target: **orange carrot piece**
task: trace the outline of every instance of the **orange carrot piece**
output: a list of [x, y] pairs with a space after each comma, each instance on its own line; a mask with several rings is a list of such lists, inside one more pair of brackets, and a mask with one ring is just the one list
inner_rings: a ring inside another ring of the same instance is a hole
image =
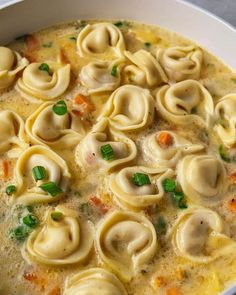
[[187, 276], [187, 275], [186, 271], [182, 270], [183, 269], [178, 269], [176, 273], [177, 279], [180, 281], [184, 280]]
[[159, 134], [157, 138], [158, 143], [162, 145], [163, 146], [168, 147], [173, 144], [173, 138], [169, 132], [163, 131], [160, 133]]
[[98, 197], [94, 196], [93, 196], [89, 199], [88, 203], [93, 206], [94, 206], [103, 214], [107, 213], [109, 209], [109, 207], [104, 204]]
[[4, 160], [2, 162], [2, 174], [3, 178], [7, 178], [8, 177], [9, 169], [8, 161]]
[[229, 177], [232, 182], [232, 183], [236, 183], [236, 173], [233, 173], [229, 175]]
[[236, 199], [234, 198], [232, 198], [232, 199], [228, 201], [227, 206], [229, 210], [235, 213], [236, 213]]
[[90, 113], [91, 112], [95, 110], [95, 108], [93, 104], [89, 101], [89, 98], [81, 94], [79, 94], [74, 98], [73, 103], [73, 112], [80, 115], [86, 114], [85, 115]]
[[181, 295], [182, 294], [180, 288], [176, 287], [172, 287], [168, 289], [166, 293], [166, 295]]
[[49, 295], [61, 295], [61, 291], [59, 287], [55, 287], [55, 288], [51, 290], [48, 294]]
[[23, 278], [29, 281], [34, 282], [37, 280], [37, 275], [36, 277], [35, 273], [26, 272], [23, 274]]
[[163, 276], [158, 276], [155, 281], [157, 286], [160, 287], [165, 285], [166, 284], [165, 280]]
[[36, 37], [35, 35], [27, 35], [25, 39], [27, 48], [28, 51], [31, 52], [36, 50], [39, 49], [40, 46], [39, 41]]

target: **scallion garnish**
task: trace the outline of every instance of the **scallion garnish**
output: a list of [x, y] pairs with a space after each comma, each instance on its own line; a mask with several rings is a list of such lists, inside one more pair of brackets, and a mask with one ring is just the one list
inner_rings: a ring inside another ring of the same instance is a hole
[[45, 71], [46, 72], [50, 75], [52, 74], [50, 68], [48, 64], [44, 63], [42, 63], [39, 67], [38, 69], [41, 71]]
[[60, 115], [58, 116], [64, 115], [68, 112], [67, 107], [67, 106], [64, 100], [62, 100], [58, 101], [54, 106], [53, 104], [53, 112], [58, 115]]
[[46, 182], [48, 183], [43, 183], [43, 184], [39, 186], [42, 190], [46, 192], [52, 196], [55, 196], [63, 192], [63, 190], [54, 182]]
[[53, 42], [48, 42], [50, 43], [46, 43], [42, 45], [42, 47], [47, 48], [51, 48], [53, 44]]
[[101, 154], [103, 159], [107, 161], [113, 160], [115, 157], [114, 151], [111, 145], [109, 144], [105, 144], [107, 145], [102, 145], [100, 149]]
[[151, 43], [149, 42], [145, 42], [144, 44], [147, 49], [150, 49], [151, 45]]
[[14, 185], [10, 185], [6, 187], [6, 191], [7, 195], [12, 195], [16, 190], [16, 186]]
[[176, 184], [174, 180], [172, 179], [165, 179], [162, 184], [163, 184], [164, 191], [167, 192], [174, 192], [176, 189]]
[[173, 202], [175, 206], [179, 207], [181, 209], [186, 209], [187, 207], [187, 206], [184, 200], [184, 193], [179, 191], [175, 191], [171, 193], [171, 197]]
[[162, 234], [166, 234], [167, 229], [167, 225], [165, 219], [162, 216], [158, 217], [158, 218], [154, 224], [155, 229], [157, 233], [157, 234], [162, 235]]
[[219, 153], [222, 160], [224, 160], [226, 162], [230, 163], [231, 162], [231, 158], [230, 157], [225, 150], [223, 146], [224, 145], [220, 145], [219, 149]]
[[148, 185], [146, 184], [151, 184], [150, 180], [148, 175], [142, 173], [138, 173], [138, 172], [134, 174], [133, 173], [132, 180], [132, 181], [135, 185], [139, 186]]
[[37, 226], [39, 222], [36, 216], [32, 215], [33, 214], [29, 214], [23, 217], [23, 223], [29, 227], [32, 228]]
[[28, 226], [24, 225], [20, 225], [14, 228], [10, 231], [10, 237], [13, 239], [15, 239], [19, 241], [23, 241], [29, 234], [30, 232], [30, 228]]
[[36, 181], [40, 180], [45, 179], [47, 175], [46, 170], [43, 166], [35, 166], [32, 170], [32, 172], [33, 176]]
[[55, 211], [51, 213], [51, 217], [54, 221], [58, 221], [62, 219], [63, 215], [62, 213], [58, 211]]
[[122, 27], [124, 23], [120, 21], [117, 22], [113, 24], [118, 27]]
[[73, 41], [76, 41], [77, 39], [75, 36], [71, 36], [69, 39]]
[[113, 66], [111, 71], [111, 75], [115, 77], [117, 77], [118, 72], [117, 71], [117, 66]]

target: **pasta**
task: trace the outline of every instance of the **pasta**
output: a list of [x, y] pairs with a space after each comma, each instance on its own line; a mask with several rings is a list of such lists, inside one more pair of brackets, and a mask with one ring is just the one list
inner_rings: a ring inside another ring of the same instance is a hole
[[[96, 124], [91, 132], [86, 135], [78, 146], [76, 152], [76, 158], [78, 163], [86, 168], [90, 168], [95, 169], [100, 168], [106, 171], [108, 171], [114, 168], [123, 164], [126, 164], [135, 159], [137, 152], [136, 146], [134, 142], [123, 134], [112, 128], [109, 128], [107, 119], [103, 119], [98, 123]], [[114, 159], [108, 160], [104, 159], [101, 152], [101, 147], [106, 145], [110, 145], [114, 153]]]
[[[151, 205], [157, 204], [164, 195], [164, 191], [162, 185], [163, 180], [172, 176], [173, 176], [173, 172], [171, 169], [159, 168], [150, 168], [139, 166], [124, 168], [117, 173], [114, 173], [111, 177], [109, 183], [111, 191], [113, 192], [117, 199], [124, 207], [132, 210], [144, 208]], [[150, 179], [150, 183], [142, 186], [138, 186], [134, 183], [133, 178], [136, 173], [145, 173]]]
[[39, 63], [32, 63], [26, 67], [21, 78], [18, 79], [17, 83], [16, 88], [22, 96], [32, 102], [40, 102], [50, 100], [57, 98], [65, 92], [69, 85], [70, 81], [70, 64], [63, 65], [53, 62], [48, 62], [46, 67]]
[[116, 90], [113, 93], [109, 98], [106, 104], [102, 113], [98, 119], [100, 119], [104, 117], [109, 119], [109, 124], [113, 127], [119, 130], [124, 131], [138, 130], [148, 126], [152, 123], [154, 115], [154, 100], [149, 91], [140, 87], [136, 86], [129, 85], [125, 85], [120, 87]]
[[188, 210], [180, 216], [173, 228], [172, 237], [172, 243], [176, 252], [180, 255], [187, 259], [191, 260], [198, 263], [208, 263], [221, 255], [231, 254], [236, 245], [228, 236], [224, 234], [224, 226], [222, 221], [219, 215], [215, 212], [205, 208], [197, 207]]
[[86, 270], [78, 273], [71, 277], [67, 279], [65, 287], [64, 295], [81, 295], [86, 293], [92, 295], [96, 295], [98, 292], [102, 295], [110, 294], [115, 295], [128, 295], [124, 287], [114, 274], [104, 269], [100, 268], [91, 268], [93, 269]]
[[[27, 241], [25, 248], [26, 253], [30, 258], [38, 261], [43, 264], [58, 265], [70, 264], [83, 262], [88, 256], [93, 246], [93, 226], [88, 222], [80, 219], [77, 212], [62, 206], [57, 206], [54, 211], [50, 210], [46, 213], [45, 223], [42, 227], [32, 232]], [[61, 213], [60, 218], [55, 220], [53, 218], [53, 212]]]
[[130, 281], [135, 274], [140, 270], [141, 265], [147, 262], [151, 259], [157, 250], [156, 232], [151, 222], [143, 215], [129, 212], [115, 211], [106, 217], [100, 224], [97, 230], [96, 239], [96, 247], [99, 255], [103, 262], [107, 265], [125, 281]]
[[163, 86], [158, 92], [156, 97], [157, 101], [157, 109], [164, 118], [170, 122], [177, 124], [185, 125], [191, 123], [195, 123], [203, 125], [210, 126], [212, 123], [214, 109], [213, 102], [212, 98], [210, 94], [199, 82], [192, 80], [187, 80], [175, 84], [171, 86]]
[[219, 202], [226, 189], [226, 181], [225, 177], [226, 173], [225, 169], [222, 163], [217, 159], [213, 156], [209, 155], [188, 155], [182, 159], [178, 166], [177, 175], [180, 183], [184, 192], [191, 201], [198, 204], [206, 205], [210, 206], [215, 204]]
[[49, 146], [53, 148], [62, 149], [76, 145], [85, 133], [83, 125], [80, 118], [72, 113], [74, 112], [68, 112], [63, 115], [57, 115], [53, 110], [54, 104], [50, 102], [46, 102], [39, 107], [26, 121], [26, 131], [31, 141], [35, 144], [43, 144]]
[[203, 56], [202, 51], [194, 46], [177, 46], [173, 47], [165, 49], [167, 50], [159, 49], [157, 52], [157, 59], [160, 63], [166, 72], [168, 76], [171, 81], [178, 82], [189, 79], [199, 79], [200, 75]]
[[23, 70], [28, 64], [28, 60], [26, 58], [22, 58], [20, 54], [18, 52], [14, 51], [9, 48], [0, 46], [0, 90], [2, 90], [10, 86], [14, 82], [16, 74]]
[[[70, 178], [70, 173], [67, 166], [66, 162], [55, 153], [46, 147], [36, 145], [27, 149], [22, 153], [17, 161], [15, 169], [15, 177], [17, 184], [17, 190], [16, 194], [12, 197], [12, 201], [23, 204], [32, 204], [36, 203], [47, 202], [47, 203], [57, 201], [66, 191]], [[45, 192], [40, 186], [44, 183], [48, 183], [50, 182], [55, 183], [61, 190], [58, 194], [54, 196], [49, 193]], [[33, 177], [32, 170], [35, 167], [40, 166], [38, 165], [45, 167], [46, 171], [46, 175], [45, 180], [35, 181]]]

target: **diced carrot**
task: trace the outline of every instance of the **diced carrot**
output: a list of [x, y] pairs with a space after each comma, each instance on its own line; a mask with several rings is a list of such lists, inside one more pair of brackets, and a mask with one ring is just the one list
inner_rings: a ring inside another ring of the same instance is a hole
[[232, 198], [232, 199], [228, 201], [227, 206], [229, 210], [235, 213], [236, 213], [236, 199], [234, 198]]
[[236, 183], [236, 173], [233, 173], [229, 175], [229, 177], [232, 182], [232, 183]]
[[178, 269], [176, 273], [177, 279], [180, 281], [184, 280], [187, 276], [186, 271], [182, 270], [183, 269]]
[[181, 295], [182, 294], [180, 288], [176, 287], [172, 287], [168, 289], [166, 293], [166, 295]]
[[8, 161], [4, 160], [2, 162], [2, 174], [3, 178], [7, 178], [8, 177], [9, 169]]
[[107, 213], [109, 209], [109, 207], [102, 202], [98, 197], [94, 196], [93, 196], [89, 199], [88, 203], [93, 206], [94, 206], [103, 214]]
[[157, 139], [158, 143], [165, 147], [168, 147], [173, 144], [173, 138], [169, 132], [163, 131], [162, 132], [158, 134]]
[[81, 94], [79, 94], [74, 98], [73, 103], [73, 112], [76, 114], [81, 115], [85, 115], [90, 113], [95, 110], [94, 106], [89, 100], [89, 98]]
[[29, 281], [34, 282], [36, 281], [37, 277], [35, 273], [30, 273], [26, 272], [23, 274], [23, 278]]
[[158, 276], [155, 281], [157, 286], [160, 287], [165, 285], [166, 284], [165, 280], [163, 276]]
[[38, 50], [40, 46], [39, 40], [37, 39], [35, 35], [28, 35], [25, 37], [26, 47], [27, 45], [27, 50], [30, 52]]
[[26, 272], [23, 274], [23, 278], [37, 285], [38, 286], [39, 286], [42, 291], [45, 289], [46, 283], [47, 283], [45, 278], [38, 276], [34, 273], [32, 272]]
[[61, 291], [59, 287], [55, 287], [55, 288], [51, 290], [48, 294], [49, 295], [61, 295]]

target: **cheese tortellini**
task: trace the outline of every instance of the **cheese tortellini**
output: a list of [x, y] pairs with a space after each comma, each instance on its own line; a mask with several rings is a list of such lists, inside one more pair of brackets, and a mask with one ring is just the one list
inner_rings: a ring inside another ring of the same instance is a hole
[[130, 85], [126, 85], [120, 87], [112, 93], [107, 102], [102, 113], [99, 117], [98, 120], [106, 116], [109, 120], [109, 124], [116, 129], [123, 131], [139, 130], [150, 125], [153, 121], [154, 115], [154, 107], [155, 103], [153, 98], [148, 90], [137, 86]]
[[[85, 168], [93, 168], [91, 169], [99, 168], [108, 171], [114, 168], [123, 164], [127, 164], [135, 158], [137, 154], [137, 149], [135, 143], [130, 139], [122, 133], [112, 128], [109, 128], [108, 121], [107, 119], [103, 119], [95, 125], [91, 132], [88, 133], [82, 140], [78, 146], [76, 150], [76, 156], [77, 162]], [[110, 160], [104, 159], [101, 151], [101, 147], [106, 145], [110, 145], [112, 149], [114, 154], [114, 158]]]
[[70, 81], [70, 64], [64, 65], [53, 62], [42, 63], [32, 63], [25, 68], [22, 78], [19, 78], [17, 83], [16, 88], [22, 96], [32, 102], [44, 101], [56, 99], [66, 91], [69, 85]]
[[[47, 211], [44, 223], [40, 228], [34, 230], [30, 235], [27, 241], [24, 249], [27, 256], [32, 259], [44, 264], [53, 265], [63, 265], [84, 262], [91, 251], [93, 244], [93, 228], [89, 221], [86, 221], [79, 218], [78, 213], [74, 210], [69, 209], [63, 206], [57, 206], [54, 212], [51, 208]], [[53, 213], [58, 217], [55, 220]]]
[[125, 43], [124, 38], [120, 30], [114, 25], [110, 23], [99, 23], [91, 25], [89, 24], [78, 34], [77, 42], [78, 54], [83, 57], [101, 57], [102, 54], [106, 54], [106, 57], [110, 56], [111, 57], [117, 56], [119, 57], [123, 57], [123, 53], [125, 49]]
[[17, 52], [5, 47], [0, 46], [0, 90], [4, 89], [10, 86], [14, 82], [16, 74], [22, 70], [27, 66], [29, 62], [26, 58], [22, 58], [20, 54]]
[[213, 100], [209, 92], [198, 82], [194, 80], [187, 80], [175, 84], [171, 86], [163, 86], [157, 93], [156, 100], [157, 98], [157, 109], [162, 117], [168, 121], [177, 124], [185, 125], [193, 123], [197, 123], [202, 125], [209, 126], [212, 124], [214, 109]]
[[211, 155], [188, 155], [183, 158], [180, 162], [177, 167], [177, 174], [179, 182], [186, 196], [194, 203], [211, 206], [219, 202], [226, 189], [226, 172], [224, 167], [222, 163], [218, 159]]
[[173, 246], [176, 253], [181, 256], [194, 262], [201, 263], [207, 263], [223, 255], [231, 254], [233, 249], [236, 250], [236, 243], [224, 234], [225, 231], [223, 222], [218, 214], [212, 210], [200, 207], [193, 207], [193, 208], [186, 210], [179, 218], [173, 228], [171, 233]]
[[215, 112], [217, 123], [214, 129], [216, 129], [215, 130], [222, 141], [227, 147], [232, 147], [236, 142], [236, 94], [229, 94], [219, 100], [215, 107]]
[[112, 273], [104, 269], [100, 268], [91, 268], [87, 270], [83, 271], [76, 274], [71, 277], [67, 278], [63, 295], [83, 295], [87, 294], [92, 295], [97, 295], [99, 292], [99, 295], [128, 295], [123, 285], [116, 276]]
[[163, 67], [167, 74], [170, 80], [177, 82], [182, 81], [188, 79], [199, 79], [200, 75], [203, 56], [202, 51], [194, 46], [178, 46], [165, 49], [158, 49], [157, 54], [157, 59]]
[[[142, 145], [144, 152], [147, 157], [151, 162], [159, 165], [165, 167], [175, 167], [181, 157], [187, 154], [190, 154], [198, 152], [204, 149], [204, 145], [200, 144], [195, 144], [186, 139], [182, 136], [178, 135], [176, 132], [168, 131], [159, 131], [146, 137], [145, 138]], [[167, 147], [160, 143], [159, 138], [163, 133], [167, 133], [170, 136], [171, 140], [170, 144]]]
[[[23, 204], [30, 204], [46, 202], [52, 202], [56, 201], [64, 195], [67, 189], [69, 182], [71, 176], [66, 163], [63, 159], [47, 147], [41, 146], [34, 146], [27, 149], [21, 154], [16, 163], [15, 169], [15, 173], [16, 185], [17, 190], [13, 197], [12, 201]], [[40, 188], [40, 186], [46, 183], [50, 183], [50, 182], [59, 187], [61, 192], [54, 196]], [[32, 169], [38, 166], [44, 167], [46, 171], [46, 177], [42, 180], [35, 181], [33, 176]]]
[[0, 154], [5, 153], [7, 153], [9, 157], [17, 157], [22, 150], [24, 149], [29, 145], [24, 141], [26, 140], [24, 130], [24, 123], [21, 117], [16, 113], [12, 111], [8, 110], [4, 110], [0, 111]]
[[115, 272], [125, 281], [130, 281], [150, 259], [155, 255], [158, 246], [155, 229], [153, 225], [144, 215], [135, 213], [118, 211], [114, 211], [105, 217], [99, 224], [96, 234], [96, 245], [97, 251], [102, 261]]
[[[120, 76], [119, 63], [120, 62], [116, 61], [112, 63], [106, 62], [96, 61], [90, 63], [83, 67], [80, 73], [79, 77], [82, 84], [84, 86], [88, 89], [88, 94], [93, 94], [115, 90], [118, 87], [120, 83]], [[112, 74], [113, 69], [114, 70], [116, 71]]]
[[[161, 168], [149, 168], [141, 166], [136, 166], [132, 167], [127, 167], [122, 169], [118, 172], [111, 175], [110, 178], [109, 185], [111, 190], [114, 194], [118, 203], [123, 207], [132, 210], [139, 210], [148, 206], [156, 204], [160, 201], [164, 194], [162, 183], [164, 179], [169, 178], [173, 176], [173, 172], [171, 169]], [[139, 173], [147, 175], [151, 183], [140, 186], [135, 184], [133, 178], [136, 173]]]
[[82, 123], [79, 117], [68, 111], [68, 112], [63, 115], [57, 115], [53, 110], [53, 106], [54, 104], [50, 102], [46, 102], [39, 107], [26, 121], [26, 131], [32, 143], [37, 144], [44, 144], [49, 146], [53, 148], [63, 149], [66, 147], [70, 147], [78, 143], [79, 141], [85, 133]]
[[131, 52], [127, 51], [125, 53], [126, 57], [135, 65], [130, 65], [126, 66], [124, 70], [125, 80], [128, 83], [135, 84], [141, 86], [156, 87], [162, 84], [167, 82], [167, 78], [161, 66], [158, 62], [152, 55], [152, 54], [144, 50], [140, 50], [132, 54]]

